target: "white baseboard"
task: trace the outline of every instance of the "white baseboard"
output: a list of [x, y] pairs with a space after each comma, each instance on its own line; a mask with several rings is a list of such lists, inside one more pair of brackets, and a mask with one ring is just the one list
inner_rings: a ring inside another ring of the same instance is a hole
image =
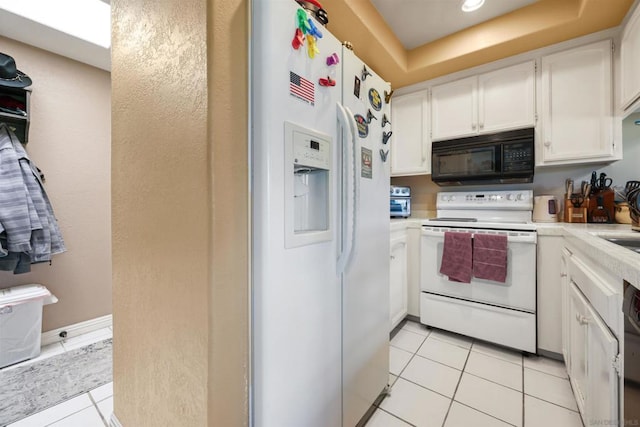
[[110, 427], [123, 427], [123, 426], [119, 421], [116, 416], [115, 413], [112, 413], [110, 419]]
[[41, 338], [41, 346], [45, 346], [51, 344], [62, 341], [62, 339], [59, 334], [64, 331], [67, 331], [66, 339], [104, 328], [112, 326], [112, 314], [104, 316], [71, 325], [66, 326], [42, 333]]

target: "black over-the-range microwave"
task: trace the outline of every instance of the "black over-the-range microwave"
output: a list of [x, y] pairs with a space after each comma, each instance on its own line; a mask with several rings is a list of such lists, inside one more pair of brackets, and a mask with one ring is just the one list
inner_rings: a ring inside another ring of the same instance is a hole
[[432, 142], [432, 180], [440, 186], [454, 185], [494, 184], [505, 183], [528, 183], [533, 182], [535, 162], [534, 149], [534, 128], [528, 128], [450, 140]]

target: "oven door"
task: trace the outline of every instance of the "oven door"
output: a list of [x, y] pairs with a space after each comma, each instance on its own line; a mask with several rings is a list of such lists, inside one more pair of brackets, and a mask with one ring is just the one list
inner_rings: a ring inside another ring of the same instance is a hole
[[[430, 293], [475, 302], [487, 304], [534, 313], [536, 309], [536, 249], [537, 237], [536, 232], [501, 230], [466, 229], [443, 227], [423, 227], [421, 239], [421, 291]], [[507, 274], [505, 283], [481, 279], [472, 278], [471, 283], [461, 283], [450, 281], [447, 276], [439, 273], [443, 251], [445, 231], [477, 233], [506, 234], [508, 238], [507, 255]]]

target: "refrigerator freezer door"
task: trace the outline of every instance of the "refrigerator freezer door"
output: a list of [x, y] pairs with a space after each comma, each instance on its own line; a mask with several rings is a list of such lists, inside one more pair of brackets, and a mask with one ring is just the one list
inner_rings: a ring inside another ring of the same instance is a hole
[[392, 121], [389, 106], [384, 103], [384, 90], [389, 91], [391, 87], [367, 67], [368, 75], [365, 71], [365, 64], [347, 49], [343, 49], [343, 105], [359, 121], [360, 131], [365, 129], [362, 119], [367, 120], [366, 132], [359, 132], [355, 139], [357, 156], [357, 186], [355, 241], [350, 261], [346, 266], [342, 279], [343, 299], [343, 323], [342, 327], [343, 341], [343, 426], [355, 426], [388, 384], [389, 358], [388, 348], [389, 342], [388, 328], [389, 322], [389, 220], [388, 216], [390, 176], [389, 163], [383, 162], [379, 153], [380, 149], [388, 150], [382, 142], [382, 118], [384, 113]]
[[[251, 117], [252, 253], [252, 425], [256, 427], [277, 427], [292, 426], [321, 427], [341, 425], [341, 288], [336, 266], [336, 241], [338, 224], [335, 207], [330, 210], [329, 227], [332, 231], [331, 239], [287, 248], [285, 242], [285, 176], [296, 168], [285, 161], [285, 121], [323, 135], [331, 145], [331, 171], [337, 168], [338, 139], [336, 105], [342, 100], [341, 63], [328, 66], [326, 58], [336, 52], [340, 55], [342, 44], [323, 28], [323, 38], [317, 40], [318, 55], [310, 59], [306, 43], [298, 49], [293, 49], [292, 42], [296, 32], [299, 6], [294, 0], [253, 0], [252, 5]], [[334, 198], [338, 195], [336, 173], [330, 177], [330, 191]], [[329, 76], [336, 86], [321, 86], [318, 81]]]

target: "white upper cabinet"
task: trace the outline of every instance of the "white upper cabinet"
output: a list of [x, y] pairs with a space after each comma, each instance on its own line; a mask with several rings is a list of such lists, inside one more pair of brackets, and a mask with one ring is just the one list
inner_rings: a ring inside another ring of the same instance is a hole
[[479, 109], [478, 126], [479, 132], [493, 132], [535, 126], [535, 61], [531, 61], [491, 72], [478, 76], [478, 93]]
[[583, 163], [593, 161], [612, 160], [614, 154], [612, 83], [612, 47], [611, 40], [605, 40], [542, 57], [541, 95], [542, 121], [542, 136], [537, 147], [539, 164]]
[[432, 139], [436, 140], [469, 136], [473, 135], [534, 126], [535, 122], [535, 61], [523, 63], [433, 87], [431, 100], [432, 116]]
[[432, 140], [469, 136], [477, 134], [477, 76], [471, 77], [432, 87], [431, 108]]
[[623, 31], [621, 43], [621, 79], [622, 101], [622, 107], [626, 108], [640, 97], [640, 6], [632, 14]]
[[393, 134], [390, 140], [391, 176], [431, 174], [431, 147], [429, 135], [428, 95], [426, 91], [400, 96], [395, 96], [391, 103], [391, 114]]

